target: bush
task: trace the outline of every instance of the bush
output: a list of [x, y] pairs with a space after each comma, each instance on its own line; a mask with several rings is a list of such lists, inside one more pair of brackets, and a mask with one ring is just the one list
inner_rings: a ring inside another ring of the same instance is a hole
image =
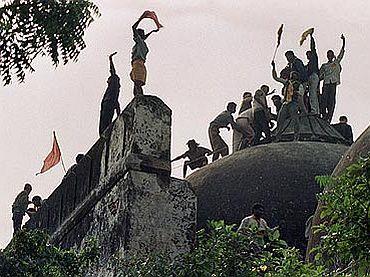
[[365, 276], [370, 273], [369, 267], [370, 247], [370, 177], [370, 154], [367, 158], [359, 160], [359, 162], [350, 166], [346, 170], [341, 176], [334, 178], [327, 176], [322, 176], [317, 178], [318, 181], [325, 190], [319, 197], [324, 204], [320, 217], [325, 218], [324, 223], [314, 228], [315, 232], [319, 232], [323, 234], [320, 245], [312, 250], [315, 255], [316, 263], [324, 266], [334, 272], [339, 272], [353, 274], [356, 276]]
[[48, 243], [49, 237], [41, 231], [36, 230], [32, 231], [21, 230], [13, 239], [6, 249], [0, 252], [0, 276], [5, 277], [23, 276], [32, 277], [44, 277], [56, 276], [60, 277], [79, 276], [83, 276], [83, 273], [94, 260], [97, 256], [97, 248], [95, 242], [90, 242], [86, 248], [80, 252], [73, 250], [66, 250], [53, 246]]

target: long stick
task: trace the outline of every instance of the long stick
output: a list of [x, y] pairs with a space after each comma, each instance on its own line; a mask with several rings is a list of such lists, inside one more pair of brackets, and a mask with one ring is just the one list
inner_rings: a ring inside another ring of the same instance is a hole
[[272, 61], [274, 61], [276, 56], [277, 50], [279, 46], [280, 45], [277, 45], [274, 52], [273, 56]]
[[61, 154], [61, 162], [64, 172], [65, 174], [66, 172], [66, 170], [62, 156]]

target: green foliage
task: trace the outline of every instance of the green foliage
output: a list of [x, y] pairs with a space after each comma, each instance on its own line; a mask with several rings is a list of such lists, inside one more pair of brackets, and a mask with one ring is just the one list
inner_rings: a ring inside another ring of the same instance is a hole
[[86, 248], [82, 252], [77, 252], [73, 250], [64, 250], [48, 244], [49, 237], [44, 233], [40, 231], [25, 231], [23, 230], [16, 235], [6, 249], [0, 252], [0, 276], [5, 277], [23, 276], [32, 277], [44, 277], [55, 276], [59, 277], [76, 276], [83, 276], [83, 273], [96, 258], [98, 250], [94, 242], [90, 242]]
[[347, 168], [341, 176], [334, 178], [327, 176], [323, 176], [316, 178], [324, 188], [324, 192], [319, 197], [324, 204], [321, 217], [325, 219], [323, 223], [315, 228], [315, 232], [319, 232], [323, 234], [320, 244], [317, 248], [313, 249], [318, 264], [321, 264], [333, 271], [350, 273], [359, 276], [365, 276], [370, 273], [370, 199], [370, 154], [367, 158], [363, 159]]
[[99, 14], [98, 8], [90, 0], [11, 0], [6, 2], [0, 9], [0, 74], [5, 84], [9, 84], [14, 73], [19, 81], [23, 81], [25, 77], [25, 71], [35, 71], [32, 67], [32, 62], [37, 56], [42, 55], [50, 56], [55, 67], [61, 61], [65, 64], [70, 60], [76, 61], [81, 50], [85, 48], [85, 44], [83, 37], [86, 29]]
[[233, 231], [235, 226], [228, 226], [221, 222], [210, 222], [210, 231], [206, 232], [202, 230], [197, 233], [197, 244], [191, 252], [182, 256], [177, 261], [172, 261], [164, 256], [160, 255], [151, 256], [143, 260], [132, 260], [122, 265], [119, 270], [118, 275], [123, 276], [145, 277], [150, 276], [182, 276], [186, 277], [207, 276], [227, 277], [236, 276], [315, 276], [322, 276], [321, 272], [311, 266], [304, 265], [299, 255], [298, 250], [287, 247], [285, 242], [280, 239], [277, 231], [272, 232], [268, 239], [262, 240], [252, 233], [248, 234], [241, 234]]

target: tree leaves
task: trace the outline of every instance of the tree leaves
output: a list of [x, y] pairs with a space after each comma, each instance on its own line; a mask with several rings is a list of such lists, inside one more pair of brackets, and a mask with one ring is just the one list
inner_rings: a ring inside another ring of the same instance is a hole
[[56, 67], [61, 62], [65, 65], [69, 60], [76, 61], [80, 53], [86, 46], [83, 38], [87, 27], [100, 15], [97, 6], [88, 0], [14, 0], [6, 2], [0, 9], [0, 74], [4, 84], [6, 85], [10, 83], [15, 76], [19, 82], [24, 82], [26, 71], [34, 72], [32, 63], [37, 56], [49, 56]]

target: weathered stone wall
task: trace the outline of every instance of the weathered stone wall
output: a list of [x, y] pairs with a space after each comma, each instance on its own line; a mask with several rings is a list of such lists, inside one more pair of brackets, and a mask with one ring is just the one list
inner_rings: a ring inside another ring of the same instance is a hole
[[110, 276], [115, 270], [107, 265], [112, 265], [113, 256], [129, 257], [151, 253], [164, 252], [174, 257], [189, 250], [193, 241], [196, 223], [196, 198], [188, 182], [170, 177], [170, 157], [171, 111], [159, 98], [151, 96], [142, 96], [134, 99], [112, 125], [104, 133], [70, 175], [65, 178], [57, 189], [53, 192], [39, 212], [26, 224], [32, 228], [46, 229], [51, 235], [53, 243], [66, 247], [82, 247], [87, 240], [92, 237], [96, 238], [101, 248], [99, 266], [93, 270], [92, 276]]

